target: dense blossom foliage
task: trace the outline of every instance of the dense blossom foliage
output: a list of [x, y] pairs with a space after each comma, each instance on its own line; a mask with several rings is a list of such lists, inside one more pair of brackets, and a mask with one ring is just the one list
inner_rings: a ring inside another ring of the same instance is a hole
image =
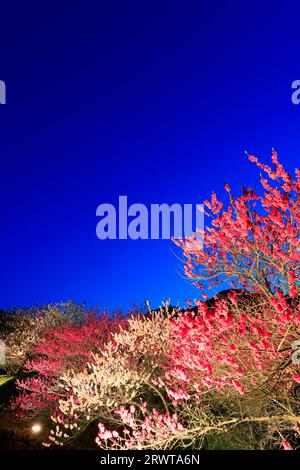
[[198, 302], [198, 311], [195, 317], [189, 312], [183, 313], [179, 320], [170, 320], [170, 326], [172, 333], [170, 337], [170, 356], [167, 364], [164, 382], [167, 386], [167, 392], [171, 400], [182, 400], [194, 396], [200, 400], [202, 395], [208, 390], [214, 389], [218, 392], [227, 394], [236, 393], [242, 395], [259, 386], [267, 380], [270, 387], [276, 385], [279, 395], [290, 389], [294, 381], [298, 382], [299, 366], [290, 360], [293, 352], [292, 344], [300, 335], [300, 305], [292, 299], [287, 300], [283, 294], [278, 293], [267, 302], [263, 296], [253, 296], [252, 302], [239, 304], [238, 298], [243, 295], [232, 292], [226, 299], [217, 300], [211, 309], [203, 300]]
[[[207, 216], [211, 218], [211, 223], [202, 234], [201, 244], [195, 237], [179, 242], [186, 257], [185, 272], [200, 287], [205, 285], [210, 288], [225, 282], [235, 288], [227, 299], [217, 300], [211, 309], [203, 301], [197, 302], [198, 311], [195, 319], [188, 314], [183, 316], [179, 322], [172, 322], [172, 353], [168, 370], [162, 383], [167, 385], [167, 393], [172, 401], [187, 400], [192, 396], [200, 403], [207, 392], [214, 390], [221, 396], [227, 397], [235, 393], [247, 398], [253, 395], [263, 403], [267, 398], [268, 418], [271, 408], [274, 416], [278, 411], [274, 402], [280, 402], [281, 407], [289, 410], [291, 419], [284, 422], [284, 429], [294, 427], [294, 419], [299, 413], [299, 401], [296, 393], [299, 375], [299, 361], [292, 361], [293, 345], [300, 337], [299, 276], [300, 270], [300, 172], [295, 169], [295, 177], [288, 174], [278, 160], [277, 153], [273, 150], [272, 157], [273, 169], [267, 165], [261, 164], [255, 156], [249, 156], [249, 160], [257, 165], [266, 174], [260, 178], [264, 193], [259, 194], [251, 188], [243, 188], [242, 195], [236, 198], [232, 195], [228, 184], [224, 187], [229, 194], [229, 204], [226, 208], [213, 192], [211, 201], [205, 201]], [[282, 437], [285, 449], [287, 445], [278, 423], [272, 430]], [[252, 299], [243, 295], [243, 289], [252, 294]], [[299, 436], [299, 426], [293, 431]]]
[[272, 156], [273, 169], [267, 165], [261, 164], [255, 156], [249, 156], [249, 160], [257, 165], [267, 176], [261, 175], [261, 184], [264, 192], [260, 195], [251, 188], [243, 188], [242, 196], [236, 197], [232, 195], [228, 183], [225, 187], [229, 194], [229, 204], [226, 208], [213, 192], [210, 202], [205, 200], [206, 209], [205, 213], [211, 220], [210, 226], [205, 227], [205, 231], [201, 232], [202, 238], [201, 242], [192, 238], [176, 242], [182, 247], [187, 260], [185, 267], [186, 275], [198, 281], [200, 286], [207, 281], [210, 287], [222, 282], [231, 283], [233, 287], [239, 287], [269, 295], [274, 295], [279, 289], [293, 297], [297, 296], [299, 291], [300, 257], [300, 172], [296, 168], [294, 177], [286, 172], [283, 167], [278, 161], [277, 154], [274, 150]]
[[16, 311], [6, 314], [5, 323], [1, 332], [1, 336], [6, 345], [6, 367], [9, 372], [13, 374], [22, 368], [27, 357], [30, 356], [37, 343], [43, 342], [47, 333], [49, 328], [56, 327], [58, 328], [64, 325], [68, 325], [81, 324], [84, 319], [84, 310], [82, 306], [77, 305], [71, 302], [56, 304], [51, 304], [38, 309], [34, 308], [22, 310], [18, 308]]
[[[86, 367], [79, 371], [69, 370], [61, 376], [60, 385], [63, 396], [59, 401], [57, 412], [52, 417], [55, 427], [59, 425], [60, 442], [72, 440], [78, 433], [97, 418], [107, 419], [114, 416], [115, 409], [123, 405], [130, 405], [148, 390], [149, 396], [155, 394], [155, 387], [152, 381], [161, 375], [167, 348], [167, 341], [169, 334], [169, 327], [168, 320], [160, 315], [150, 318], [138, 316], [129, 318], [126, 327], [113, 334], [111, 338], [97, 354], [93, 354]], [[71, 395], [67, 392], [71, 391]]]
[[139, 449], [163, 449], [166, 444], [169, 448], [171, 438], [178, 440], [178, 434], [184, 429], [183, 425], [179, 422], [176, 414], [171, 415], [167, 412], [161, 414], [154, 408], [150, 413], [147, 409], [146, 402], [138, 407], [131, 405], [128, 409], [123, 406], [115, 410], [115, 415], [119, 418], [118, 425], [122, 427], [122, 434], [115, 430], [108, 430], [101, 421], [98, 426], [98, 435], [95, 442], [103, 449]]
[[21, 392], [11, 403], [11, 408], [21, 417], [30, 418], [41, 412], [48, 414], [50, 410], [55, 408], [59, 399], [68, 394], [60, 385], [60, 377], [65, 373], [70, 370], [74, 373], [81, 370], [98, 350], [110, 339], [113, 333], [126, 323], [125, 319], [119, 316], [110, 318], [106, 312], [98, 316], [91, 313], [86, 315], [80, 322], [68, 322], [50, 325], [44, 333], [41, 341], [36, 343], [31, 349], [31, 358], [26, 361], [23, 366], [23, 372], [29, 376], [21, 380], [17, 379], [16, 383]]

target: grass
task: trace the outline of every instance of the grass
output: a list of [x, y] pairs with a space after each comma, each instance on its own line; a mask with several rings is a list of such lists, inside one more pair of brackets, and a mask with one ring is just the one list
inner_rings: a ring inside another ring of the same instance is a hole
[[4, 385], [13, 380], [14, 380], [14, 376], [6, 376], [4, 377], [0, 377], [0, 387]]

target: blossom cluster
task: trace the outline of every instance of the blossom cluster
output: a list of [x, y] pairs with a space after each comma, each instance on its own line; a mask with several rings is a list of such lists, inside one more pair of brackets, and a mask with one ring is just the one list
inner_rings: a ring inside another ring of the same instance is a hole
[[43, 336], [31, 347], [31, 358], [26, 360], [23, 366], [23, 373], [28, 377], [22, 380], [17, 379], [16, 384], [20, 392], [11, 402], [10, 409], [15, 411], [16, 416], [26, 419], [30, 419], [41, 414], [50, 413], [56, 408], [58, 401], [69, 397], [69, 391], [61, 387], [61, 377], [68, 371], [75, 373], [85, 367], [94, 354], [105, 344], [120, 327], [126, 323], [125, 318], [117, 316], [111, 318], [106, 312], [97, 317], [93, 312], [85, 315], [84, 319], [78, 323], [69, 321], [62, 325], [51, 325], [43, 332]]
[[119, 431], [115, 430], [108, 430], [101, 421], [98, 426], [98, 435], [95, 442], [102, 448], [105, 449], [111, 448], [116, 450], [125, 449], [162, 449], [166, 443], [170, 444], [170, 438], [174, 437], [178, 440], [178, 434], [184, 430], [184, 425], [180, 423], [176, 414], [170, 415], [170, 412], [160, 413], [155, 407], [150, 413], [145, 402], [141, 406], [137, 407], [132, 404], [128, 409], [123, 406], [115, 410], [115, 414], [119, 417], [118, 426]]
[[186, 258], [185, 273], [200, 286], [211, 288], [223, 282], [229, 283], [233, 287], [244, 288], [253, 292], [259, 292], [265, 295], [274, 294], [278, 289], [292, 297], [296, 297], [299, 292], [300, 258], [300, 172], [296, 168], [294, 177], [287, 173], [278, 161], [277, 154], [274, 150], [272, 156], [273, 170], [267, 165], [260, 163], [256, 157], [249, 155], [249, 160], [257, 165], [267, 176], [261, 175], [262, 192], [258, 193], [251, 188], [244, 188], [240, 196], [234, 197], [227, 183], [225, 188], [229, 194], [229, 204], [226, 208], [213, 192], [210, 202], [206, 200], [206, 214], [211, 223], [201, 232], [202, 246], [199, 250], [199, 240], [193, 239], [174, 241], [181, 247]]

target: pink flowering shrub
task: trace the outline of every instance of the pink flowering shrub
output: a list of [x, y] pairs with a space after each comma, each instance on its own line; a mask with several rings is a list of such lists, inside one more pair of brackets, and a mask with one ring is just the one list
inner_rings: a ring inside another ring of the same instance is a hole
[[15, 312], [9, 313], [6, 317], [6, 324], [1, 336], [6, 345], [6, 368], [9, 374], [15, 374], [22, 370], [24, 363], [33, 352], [35, 345], [44, 341], [49, 328], [59, 327], [69, 325], [81, 324], [84, 319], [84, 310], [82, 306], [77, 305], [72, 302], [65, 302], [67, 303], [50, 304], [37, 309], [35, 308], [22, 310], [18, 308]]
[[[161, 383], [173, 403], [181, 403], [193, 399], [201, 406], [207, 404], [207, 397], [217, 397], [225, 403], [231, 400], [236, 408], [235, 419], [242, 419], [243, 413], [249, 413], [259, 422], [276, 421], [276, 426], [269, 426], [273, 433], [281, 436], [297, 424], [296, 436], [299, 436], [299, 399], [295, 392], [299, 374], [299, 362], [292, 362], [293, 344], [300, 336], [300, 315], [299, 298], [300, 282], [300, 172], [295, 169], [295, 178], [287, 173], [279, 162], [275, 150], [272, 155], [273, 169], [260, 163], [256, 157], [248, 156], [268, 176], [260, 178], [264, 193], [260, 195], [250, 188], [244, 189], [242, 195], [236, 198], [231, 194], [229, 186], [224, 186], [229, 194], [229, 205], [225, 208], [215, 194], [205, 204], [208, 209], [206, 215], [211, 218], [211, 223], [202, 234], [202, 241], [191, 238], [177, 242], [183, 249], [186, 259], [185, 272], [198, 286], [212, 288], [225, 282], [235, 288], [226, 299], [218, 299], [211, 308], [203, 301], [197, 301], [198, 310], [195, 319], [189, 311], [171, 324], [172, 334], [170, 338], [170, 361]], [[280, 420], [278, 416], [281, 409], [288, 409], [290, 413]], [[250, 298], [245, 293], [252, 293]]]
[[299, 305], [292, 300], [288, 302], [286, 298], [278, 292], [276, 296], [270, 297], [269, 303], [255, 297], [251, 303], [239, 305], [237, 301], [238, 294], [232, 293], [227, 300], [217, 300], [213, 308], [209, 308], [204, 301], [198, 301], [198, 311], [195, 318], [190, 312], [183, 313], [178, 320], [171, 320], [170, 354], [166, 369], [164, 380], [169, 398], [173, 401], [184, 400], [192, 396], [201, 401], [201, 396], [211, 389], [221, 394], [244, 395], [267, 381], [270, 387], [275, 385], [279, 394], [288, 393], [294, 382], [298, 382], [299, 366], [291, 362], [292, 348], [291, 343], [300, 336], [300, 314]]
[[76, 372], [84, 368], [94, 353], [98, 352], [111, 337], [114, 332], [118, 331], [121, 326], [126, 324], [126, 319], [118, 316], [110, 318], [108, 314], [104, 313], [98, 316], [91, 313], [86, 315], [84, 321], [79, 323], [68, 323], [63, 325], [51, 326], [44, 332], [44, 337], [33, 346], [31, 352], [32, 358], [27, 360], [23, 369], [28, 377], [22, 380], [17, 379], [16, 383], [20, 392], [10, 405], [11, 410], [15, 410], [17, 416], [24, 419], [29, 419], [38, 414], [49, 416], [56, 407], [59, 399], [70, 394], [60, 386], [60, 377], [69, 370]]
[[[275, 435], [289, 434], [293, 428], [293, 442], [299, 442], [300, 408], [299, 398], [296, 393], [299, 380], [299, 364], [294, 364], [291, 359], [293, 351], [292, 346], [295, 339], [299, 337], [299, 306], [293, 303], [289, 304], [284, 297], [276, 297], [276, 303], [272, 301], [270, 305], [256, 298], [250, 303], [241, 305], [237, 301], [236, 294], [232, 293], [229, 300], [217, 300], [210, 309], [205, 302], [198, 302], [198, 311], [195, 317], [191, 312], [183, 312], [178, 319], [170, 320], [169, 354], [164, 374], [156, 380], [155, 384], [165, 391], [173, 407], [179, 416], [183, 416], [189, 433], [193, 433], [193, 428], [201, 432], [206, 428], [207, 434], [213, 431], [221, 432], [227, 417], [232, 428], [252, 421], [256, 427], [261, 424], [259, 433], [264, 435], [268, 446]], [[269, 426], [273, 419], [276, 425]], [[290, 413], [282, 413], [285, 408]], [[192, 423], [191, 414], [196, 423]]]
[[[148, 317], [137, 315], [128, 319], [126, 329], [120, 328], [103, 347], [97, 354], [93, 354], [89, 362], [79, 371], [69, 370], [61, 376], [59, 382], [61, 389], [62, 396], [58, 401], [58, 405], [51, 418], [56, 429], [58, 425], [58, 435], [49, 437], [50, 441], [64, 445], [78, 438], [85, 429], [96, 420], [114, 421], [115, 410], [123, 406], [129, 406], [134, 403], [138, 403], [146, 397], [148, 401], [153, 401], [160, 405], [161, 399], [160, 392], [152, 381], [161, 376], [168, 346], [169, 328], [169, 320], [160, 313]], [[52, 443], [47, 441], [43, 444], [47, 446]]]
[[182, 247], [186, 259], [185, 270], [187, 275], [196, 281], [200, 287], [207, 282], [209, 287], [215, 286], [225, 281], [233, 287], [245, 288], [249, 291], [262, 293], [267, 296], [272, 296], [279, 290], [295, 298], [299, 294], [300, 252], [300, 172], [296, 168], [294, 177], [286, 172], [283, 167], [278, 161], [277, 154], [274, 150], [272, 156], [273, 169], [266, 165], [260, 163], [256, 157], [249, 155], [249, 160], [253, 162], [263, 171], [266, 176], [261, 175], [261, 183], [264, 194], [258, 194], [251, 188], [243, 188], [242, 195], [236, 198], [232, 195], [228, 183], [225, 187], [229, 194], [229, 203], [226, 208], [213, 192], [211, 201], [205, 201], [206, 208], [205, 215], [212, 220], [210, 226], [205, 227], [205, 232], [201, 232], [203, 245], [197, 240], [192, 238], [175, 242]]

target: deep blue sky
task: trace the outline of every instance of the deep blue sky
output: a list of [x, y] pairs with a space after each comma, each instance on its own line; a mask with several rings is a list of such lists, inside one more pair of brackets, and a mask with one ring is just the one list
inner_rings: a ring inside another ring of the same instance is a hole
[[128, 195], [130, 203], [199, 203], [214, 190], [224, 195], [223, 185], [227, 180], [236, 192], [241, 185], [256, 184], [257, 172], [242, 154], [245, 149], [267, 160], [274, 145], [289, 170], [299, 165], [300, 135], [300, 107], [291, 103], [291, 81], [300, 79], [299, 42], [300, 5], [292, 2], [190, 1], [92, 1], [80, 2], [8, 2], [1, 4], [0, 55], [0, 78], [7, 84], [7, 104], [0, 107], [0, 224], [0, 308], [72, 299], [113, 308], [129, 306], [132, 299], [140, 302], [148, 297], [155, 306], [170, 296], [173, 302], [196, 298], [200, 293], [184, 281], [177, 272], [180, 264], [172, 252], [172, 243], [168, 241], [101, 241], [96, 238], [96, 207], [103, 202], [115, 203], [120, 194]]

